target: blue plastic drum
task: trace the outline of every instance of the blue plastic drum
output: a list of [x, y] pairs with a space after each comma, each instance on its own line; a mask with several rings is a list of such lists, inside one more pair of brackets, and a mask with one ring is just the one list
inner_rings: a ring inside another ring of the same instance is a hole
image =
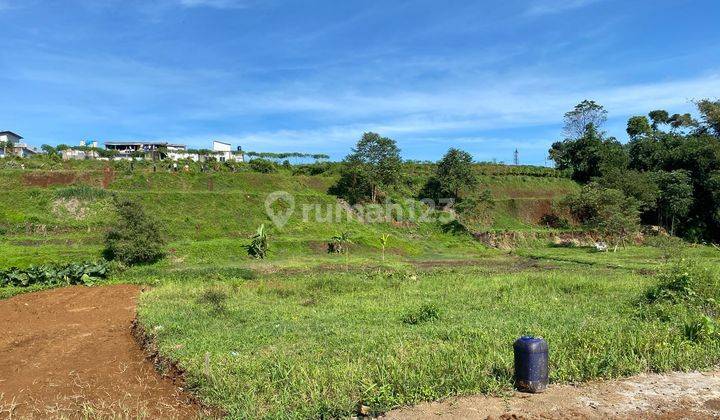
[[541, 337], [524, 336], [515, 341], [514, 346], [515, 386], [519, 391], [534, 393], [539, 393], [546, 390], [548, 383], [548, 343]]

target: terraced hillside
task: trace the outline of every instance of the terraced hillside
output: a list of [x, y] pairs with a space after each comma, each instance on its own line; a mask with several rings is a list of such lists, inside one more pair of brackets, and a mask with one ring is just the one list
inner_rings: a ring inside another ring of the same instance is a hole
[[[367, 224], [347, 215], [345, 206], [326, 192], [336, 179], [333, 175], [316, 176], [294, 175], [288, 171], [272, 174], [249, 172], [184, 173], [150, 168], [104, 168], [96, 166], [92, 167], [57, 168], [7, 169], [0, 171], [0, 184], [4, 198], [0, 203], [0, 230], [5, 258], [0, 261], [1, 266], [23, 266], [40, 262], [92, 259], [100, 256], [103, 233], [114, 217], [111, 193], [138, 199], [162, 224], [178, 260], [202, 265], [208, 255], [242, 256], [248, 238], [260, 223], [270, 223], [265, 207], [266, 196], [275, 191], [285, 191], [292, 194], [295, 200], [294, 211], [284, 227], [273, 229], [274, 242], [273, 253], [277, 256], [300, 258], [304, 255], [324, 256], [328, 239], [341, 231], [352, 231], [357, 252], [372, 251], [379, 247], [377, 239], [383, 232], [391, 235], [388, 252], [408, 256], [468, 254], [479, 246], [466, 235], [452, 235], [437, 221], [414, 223], [395, 222]], [[491, 190], [495, 201], [487, 229], [535, 229], [539, 218], [551, 208], [553, 201], [577, 187], [566, 178], [489, 173], [485, 167], [481, 177], [481, 188]], [[424, 173], [414, 172], [408, 195], [414, 195], [424, 181]], [[328, 224], [328, 210], [334, 220]], [[425, 210], [416, 207], [417, 215]], [[428, 239], [418, 243], [417, 237]]]

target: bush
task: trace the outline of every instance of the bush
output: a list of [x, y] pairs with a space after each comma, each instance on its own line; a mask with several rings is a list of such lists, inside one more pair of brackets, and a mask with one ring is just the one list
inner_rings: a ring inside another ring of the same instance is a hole
[[105, 242], [106, 246], [104, 254], [108, 260], [116, 260], [128, 265], [144, 263], [152, 263], [164, 257], [164, 251], [165, 241], [158, 226], [158, 222], [146, 214], [144, 210], [140, 204], [126, 199], [114, 199], [118, 219], [106, 236]]
[[567, 229], [571, 226], [568, 220], [554, 213], [549, 213], [542, 216], [540, 220], [540, 224], [548, 227], [554, 229]]
[[686, 303], [701, 306], [708, 304], [714, 304], [718, 297], [720, 284], [716, 275], [709, 270], [702, 267], [694, 261], [682, 260], [672, 265], [658, 276], [658, 283], [646, 291], [645, 296], [647, 302], [652, 303], [666, 302], [673, 303]]
[[277, 166], [274, 162], [264, 159], [258, 158], [250, 161], [249, 164], [252, 170], [257, 172], [264, 173], [271, 173], [277, 171]]

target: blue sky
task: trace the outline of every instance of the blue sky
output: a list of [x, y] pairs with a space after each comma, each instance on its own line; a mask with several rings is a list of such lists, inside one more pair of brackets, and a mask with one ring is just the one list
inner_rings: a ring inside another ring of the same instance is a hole
[[116, 0], [0, 0], [0, 130], [17, 131], [32, 144], [77, 144], [80, 139], [113, 140], [146, 139], [182, 142], [195, 147], [208, 147], [212, 139], [227, 140], [248, 150], [326, 153], [342, 159], [364, 131], [376, 131], [397, 140], [406, 159], [437, 160], [450, 146], [466, 149], [478, 160], [512, 161], [512, 151], [518, 147], [522, 163], [544, 164], [549, 145], [560, 137], [562, 114], [586, 97], [604, 104], [610, 115], [606, 130], [624, 141], [627, 117], [661, 107], [679, 113], [692, 109], [691, 99], [720, 96], [720, 1], [642, 1], [592, 0], [540, 1], [434, 1]]

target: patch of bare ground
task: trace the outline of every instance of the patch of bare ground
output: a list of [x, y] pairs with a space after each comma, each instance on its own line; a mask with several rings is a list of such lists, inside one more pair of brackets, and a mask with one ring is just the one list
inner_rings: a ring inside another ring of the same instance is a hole
[[518, 272], [528, 270], [552, 270], [556, 266], [550, 263], [529, 258], [514, 256], [503, 256], [499, 258], [465, 259], [431, 260], [410, 261], [417, 269], [431, 269], [441, 267], [463, 267], [472, 266], [486, 269], [492, 272], [507, 273]]
[[440, 402], [425, 403], [417, 406], [395, 410], [386, 414], [386, 419], [430, 419], [439, 418], [470, 419], [571, 419], [578, 418], [599, 419], [603, 418], [642, 419], [697, 419], [720, 418], [720, 371], [706, 373], [694, 372], [678, 372], [666, 374], [645, 374], [615, 381], [598, 381], [576, 386], [569, 385], [551, 386], [545, 393], [539, 394], [514, 393], [506, 397], [478, 396], [455, 398]]
[[129, 285], [99, 287], [76, 286], [20, 295], [0, 302], [0, 323], [3, 327], [3, 333], [0, 337], [0, 417], [15, 418], [195, 418], [206, 414], [190, 395], [171, 380], [160, 376], [132, 337], [131, 324], [135, 316], [136, 300], [141, 288]]

